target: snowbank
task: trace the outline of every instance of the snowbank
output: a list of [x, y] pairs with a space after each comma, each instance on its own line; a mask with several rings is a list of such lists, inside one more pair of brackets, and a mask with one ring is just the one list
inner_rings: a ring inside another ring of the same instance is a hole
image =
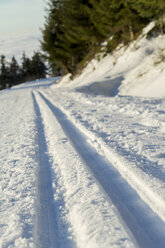
[[97, 95], [101, 94], [109, 96], [120, 95], [142, 96], [145, 97], [165, 97], [165, 85], [164, 81], [165, 77], [165, 69], [164, 65], [165, 59], [165, 41], [164, 43], [165, 35], [159, 35], [158, 37], [147, 39], [147, 34], [153, 27], [155, 23], [152, 22], [144, 29], [142, 35], [128, 47], [119, 47], [113, 54], [102, 57], [99, 62], [97, 59], [92, 60], [78, 77], [73, 80], [70, 80], [70, 75], [65, 76], [61, 81], [58, 87], [64, 86], [74, 88], [78, 91]]

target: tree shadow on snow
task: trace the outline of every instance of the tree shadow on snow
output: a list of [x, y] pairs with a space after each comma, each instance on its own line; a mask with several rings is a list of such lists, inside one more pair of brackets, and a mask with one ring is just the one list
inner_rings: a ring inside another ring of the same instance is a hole
[[124, 78], [123, 76], [118, 76], [120, 77], [115, 77], [117, 78], [110, 79], [110, 77], [107, 77], [108, 80], [105, 80], [101, 82], [95, 82], [89, 85], [77, 88], [76, 91], [83, 93], [95, 95], [102, 95], [110, 97], [113, 97], [117, 95], [118, 93], [118, 89], [122, 82]]

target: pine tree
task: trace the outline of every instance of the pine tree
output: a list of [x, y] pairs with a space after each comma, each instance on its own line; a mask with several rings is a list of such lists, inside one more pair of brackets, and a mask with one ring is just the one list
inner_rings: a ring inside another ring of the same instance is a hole
[[113, 50], [119, 42], [127, 43], [135, 38], [136, 36], [149, 21], [150, 15], [146, 16], [140, 13], [140, 4], [148, 0], [103, 0], [61, 0], [49, 0], [48, 10], [47, 11], [48, 15], [46, 19], [46, 23], [43, 32], [42, 48], [50, 64], [54, 66], [53, 70], [56, 74], [59, 70], [65, 73], [74, 73], [80, 66], [84, 64], [87, 59], [91, 58], [100, 47], [102, 42], [106, 39], [112, 38], [110, 43], [114, 43], [111, 50]]
[[9, 81], [8, 73], [8, 69], [6, 64], [6, 60], [4, 55], [1, 55], [0, 60], [0, 85], [1, 89], [6, 89], [4, 88], [8, 87]]
[[58, 71], [71, 72], [72, 74], [75, 69], [77, 65], [83, 60], [86, 55], [98, 42], [98, 38], [95, 37], [99, 35], [97, 30], [91, 21], [88, 11], [92, 6], [89, 1], [81, 0], [72, 0], [56, 2], [51, 0], [49, 6], [48, 16], [46, 20], [45, 28], [43, 31], [43, 39], [42, 46], [43, 50], [48, 53], [48, 60], [52, 61]]
[[47, 69], [43, 61], [42, 60], [40, 55], [39, 52], [35, 52], [31, 60], [30, 64], [31, 76], [33, 77], [34, 81], [35, 79], [44, 78], [46, 77], [46, 73]]
[[144, 18], [145, 17], [149, 19], [149, 20], [153, 20], [153, 19], [157, 20], [159, 26], [162, 33], [165, 33], [165, 1], [163, 0], [137, 0], [139, 1], [134, 1], [133, 5], [136, 10], [137, 10], [139, 15]]
[[20, 69], [17, 61], [14, 56], [13, 56], [10, 63], [9, 69], [10, 85], [11, 86], [17, 84], [21, 83], [20, 82]]
[[31, 73], [32, 75], [31, 67], [30, 63], [31, 64], [30, 58], [29, 60], [28, 56], [27, 58], [25, 52], [23, 52], [22, 59], [21, 74], [21, 81], [23, 82], [32, 80]]
[[58, 1], [53, 0], [49, 0], [47, 11], [47, 16], [45, 26], [43, 30], [42, 29], [43, 35], [43, 39], [41, 43], [42, 47], [42, 49], [45, 53], [45, 56], [48, 61], [51, 65], [55, 65], [53, 70], [55, 73], [57, 69], [58, 71], [58, 68], [62, 68], [65, 70], [63, 71], [68, 71], [65, 60], [67, 60], [65, 58], [61, 58], [60, 52], [60, 48], [61, 42], [59, 38], [60, 33], [61, 35], [63, 34], [62, 27], [63, 24], [61, 18], [62, 20], [62, 11], [63, 1], [57, 0]]

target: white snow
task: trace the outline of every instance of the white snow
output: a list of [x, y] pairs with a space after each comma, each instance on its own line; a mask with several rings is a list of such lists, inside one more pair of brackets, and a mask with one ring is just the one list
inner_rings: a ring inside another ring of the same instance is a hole
[[115, 52], [111, 55], [105, 56], [103, 59], [101, 54], [96, 56], [102, 58], [98, 60], [94, 58], [87, 66], [84, 70], [83, 73], [72, 81], [69, 79], [69, 75], [65, 76], [61, 81], [60, 86], [64, 85], [68, 87], [68, 84], [74, 88], [79, 88], [81, 92], [108, 95], [106, 96], [123, 95], [139, 96], [148, 97], [165, 97], [165, 69], [164, 65], [165, 59], [165, 44], [164, 42], [165, 36], [160, 34], [157, 38], [147, 39], [147, 32], [153, 28], [154, 23], [150, 23], [144, 30], [141, 36], [128, 47], [119, 46]]
[[36, 160], [35, 149], [37, 145], [36, 140], [35, 118], [30, 91], [26, 94], [19, 92], [14, 93], [10, 92], [4, 93], [0, 95], [0, 132], [1, 136], [0, 143], [0, 217], [0, 247], [33, 247], [32, 238], [35, 209], [35, 194], [36, 196], [35, 177], [37, 164]]
[[119, 248], [124, 247], [160, 248], [165, 247], [165, 155], [164, 147], [165, 138], [165, 94], [163, 50], [164, 46], [164, 35], [148, 40], [146, 38], [146, 33], [155, 24], [151, 23], [144, 31], [139, 39], [126, 48], [121, 47], [116, 50], [112, 56], [108, 55], [99, 61], [95, 60], [88, 64], [81, 75], [71, 82], [69, 74], [61, 79], [57, 78], [38, 80], [34, 82], [28, 82], [0, 92], [0, 227], [0, 248], [27, 248], [31, 247], [42, 248]]

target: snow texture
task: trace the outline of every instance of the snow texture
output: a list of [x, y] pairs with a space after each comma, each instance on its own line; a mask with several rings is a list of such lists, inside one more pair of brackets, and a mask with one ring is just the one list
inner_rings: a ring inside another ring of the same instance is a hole
[[62, 85], [68, 87], [68, 84], [74, 88], [76, 87], [79, 92], [89, 93], [90, 94], [111, 96], [120, 95], [127, 96], [160, 97], [165, 97], [165, 85], [164, 81], [165, 75], [165, 69], [164, 65], [165, 59], [165, 50], [164, 35], [160, 35], [154, 38], [147, 38], [147, 32], [153, 28], [154, 23], [150, 23], [144, 30], [141, 36], [137, 40], [133, 42], [127, 47], [123, 47], [120, 45], [114, 52], [114, 53], [104, 57], [102, 54], [98, 54], [95, 59], [88, 63], [87, 67], [84, 69], [83, 73], [72, 81], [70, 80], [69, 75], [62, 79], [60, 86]]
[[160, 58], [159, 51], [164, 49], [163, 36], [159, 36], [153, 39], [146, 40], [146, 32], [153, 26], [152, 22], [144, 31], [141, 37], [127, 48], [120, 47], [112, 56], [103, 57], [98, 63], [96, 59], [89, 63], [83, 73], [72, 82], [69, 75], [61, 79], [57, 78], [40, 80], [33, 82], [28, 82], [0, 92], [0, 171], [0, 248], [6, 248], [114, 248], [141, 248], [165, 248], [165, 153], [164, 148], [165, 138], [165, 91], [163, 62]]

